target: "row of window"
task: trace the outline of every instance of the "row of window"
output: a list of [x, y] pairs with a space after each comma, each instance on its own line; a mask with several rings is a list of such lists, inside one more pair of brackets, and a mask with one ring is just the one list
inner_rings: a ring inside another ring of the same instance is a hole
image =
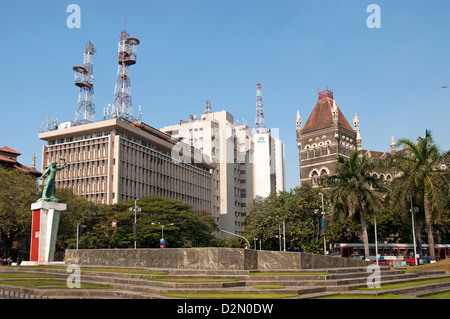
[[98, 138], [107, 136], [113, 133], [112, 132], [111, 130], [106, 130], [108, 131], [92, 133], [70, 137], [59, 139], [48, 141], [47, 144], [48, 146], [66, 143], [77, 142], [77, 141], [88, 140], [94, 138]]
[[317, 185], [319, 182], [319, 178], [323, 178], [324, 176], [328, 175], [328, 173], [325, 169], [321, 169], [323, 170], [320, 170], [320, 175], [319, 172], [317, 170], [313, 170], [313, 172], [311, 174], [312, 179], [312, 183], [313, 185]]
[[[311, 174], [312, 182], [314, 184], [318, 184], [320, 178], [322, 178], [327, 175], [328, 175], [328, 173], [326, 169], [321, 169], [319, 174], [318, 170], [313, 170]], [[392, 180], [392, 176], [390, 174], [384, 175], [386, 174], [381, 174], [373, 173], [373, 177], [374, 176], [383, 180], [384, 181], [389, 182]]]

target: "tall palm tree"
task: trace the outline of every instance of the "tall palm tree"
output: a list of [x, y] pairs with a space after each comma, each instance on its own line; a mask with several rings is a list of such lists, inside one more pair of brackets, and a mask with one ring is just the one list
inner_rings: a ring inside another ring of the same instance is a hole
[[341, 156], [338, 157], [338, 162], [336, 168], [336, 174], [325, 177], [323, 181], [324, 186], [331, 187], [331, 201], [334, 211], [339, 212], [343, 212], [345, 216], [351, 217], [357, 213], [360, 217], [365, 253], [365, 259], [369, 261], [369, 243], [366, 222], [366, 215], [368, 211], [375, 210], [381, 206], [381, 198], [376, 194], [375, 189], [382, 190], [382, 180], [371, 174], [375, 166], [372, 159], [356, 151], [346, 159]]
[[401, 174], [398, 181], [404, 188], [409, 190], [413, 193], [420, 193], [423, 199], [426, 229], [430, 253], [430, 260], [435, 261], [435, 248], [433, 234], [433, 211], [440, 211], [445, 207], [448, 197], [449, 169], [441, 170], [439, 165], [446, 154], [441, 154], [438, 148], [435, 144], [430, 130], [426, 129], [425, 137], [419, 137], [416, 142], [403, 138], [397, 142], [397, 146], [404, 146], [405, 151], [395, 153], [391, 157], [390, 164], [400, 170]]

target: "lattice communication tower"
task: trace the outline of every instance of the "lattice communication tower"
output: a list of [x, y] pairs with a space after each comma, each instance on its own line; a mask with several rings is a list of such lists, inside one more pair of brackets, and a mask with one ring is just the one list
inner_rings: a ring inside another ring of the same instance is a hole
[[257, 84], [257, 98], [256, 109], [255, 128], [255, 132], [258, 133], [266, 133], [267, 131], [265, 125], [263, 110], [262, 98], [261, 89], [261, 84], [259, 81]]
[[120, 40], [118, 44], [118, 68], [113, 101], [112, 108], [110, 116], [114, 118], [121, 118], [127, 121], [133, 122], [132, 109], [131, 88], [130, 83], [129, 66], [136, 64], [137, 50], [137, 46], [141, 42], [136, 38], [131, 37], [125, 30], [120, 33]]
[[207, 114], [211, 113], [211, 105], [210, 100], [207, 100], [205, 106], [205, 114]]
[[95, 111], [93, 79], [93, 56], [96, 51], [93, 44], [90, 41], [85, 44], [84, 59], [83, 66], [74, 66], [73, 69], [75, 72], [75, 85], [80, 87], [80, 91], [78, 101], [75, 119], [75, 123], [78, 125], [95, 122]]

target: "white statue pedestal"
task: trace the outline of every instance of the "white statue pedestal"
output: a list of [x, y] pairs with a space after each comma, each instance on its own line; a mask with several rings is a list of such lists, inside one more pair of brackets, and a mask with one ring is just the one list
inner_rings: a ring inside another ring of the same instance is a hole
[[31, 240], [30, 255], [30, 262], [50, 262], [54, 260], [55, 247], [60, 216], [60, 212], [66, 210], [67, 205], [63, 203], [41, 201], [31, 204], [32, 216]]

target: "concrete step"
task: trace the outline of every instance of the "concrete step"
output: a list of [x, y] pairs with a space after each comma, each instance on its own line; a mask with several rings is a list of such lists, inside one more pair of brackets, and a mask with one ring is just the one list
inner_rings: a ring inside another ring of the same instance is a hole
[[244, 280], [245, 284], [250, 287], [252, 286], [267, 285], [271, 285], [292, 286], [325, 286], [329, 285], [329, 281], [317, 280], [303, 280], [299, 281], [295, 280], [286, 281], [280, 280], [272, 280], [274, 281], [267, 280], [263, 281], [255, 280]]
[[[340, 279], [359, 278], [366, 278], [372, 274], [374, 274], [372, 272], [368, 272], [364, 271], [365, 272], [343, 272], [339, 273], [331, 274], [326, 278], [329, 279]], [[379, 272], [381, 276], [396, 275], [400, 275], [405, 273], [405, 271], [403, 270], [397, 270], [383, 269]]]
[[[359, 272], [366, 273], [367, 271], [367, 267], [347, 267], [345, 268], [333, 268], [325, 269], [331, 274], [350, 273]], [[387, 266], [379, 266], [381, 271], [384, 271], [391, 270], [391, 267]], [[368, 263], [368, 266], [372, 264], [370, 263]]]
[[407, 287], [386, 289], [372, 290], [363, 290], [343, 292], [343, 294], [350, 294], [378, 296], [388, 293], [392, 293], [397, 295], [414, 296], [419, 296], [422, 292], [426, 292], [430, 290], [437, 289], [440, 291], [450, 291], [450, 282], [441, 282], [439, 283], [434, 283]]
[[254, 280], [257, 281], [309, 281], [322, 280], [326, 280], [326, 279], [328, 275], [291, 275], [285, 274], [287, 275], [253, 275], [244, 277], [243, 280], [250, 281]]
[[[159, 294], [166, 292], [191, 293], [241, 293], [245, 292], [260, 293], [291, 293], [300, 294], [301, 298], [313, 298], [317, 296], [341, 293], [355, 294], [355, 288], [367, 286], [367, 277], [372, 273], [367, 273], [365, 267], [355, 267], [351, 268], [326, 270], [316, 269], [307, 271], [301, 270], [282, 270], [282, 275], [275, 275], [263, 274], [275, 271], [266, 270], [257, 275], [248, 275], [254, 271], [219, 271], [197, 270], [188, 271], [182, 270], [168, 270], [168, 275], [154, 274], [142, 274], [100, 271], [81, 271], [81, 282], [102, 285], [112, 288], [108, 289], [32, 289], [30, 290], [38, 296], [53, 298], [99, 299], [104, 298], [113, 299], [136, 298], [165, 298]], [[406, 272], [402, 269], [392, 269], [388, 267], [381, 267], [381, 284], [390, 283], [408, 282], [427, 279], [450, 277], [442, 271], [416, 272]], [[19, 272], [52, 275], [57, 275], [62, 282], [71, 274], [66, 272], [66, 268], [37, 268], [15, 267], [0, 267], [0, 272]], [[402, 290], [395, 292], [410, 295], [430, 294], [434, 291], [448, 291], [450, 284], [440, 283], [438, 285]], [[194, 279], [207, 279], [211, 278], [225, 280], [220, 282], [176, 282], [148, 280], [156, 277], [169, 280], [181, 278]], [[259, 289], [254, 286], [269, 285], [285, 286], [283, 289]], [[380, 291], [356, 291], [360, 294], [374, 294]], [[329, 275], [316, 275], [312, 273], [328, 271]], [[17, 291], [30, 288], [13, 286]], [[293, 274], [299, 271], [312, 274], [301, 275]], [[238, 278], [240, 281], [224, 281], [230, 278]]]
[[[414, 274], [406, 274], [402, 277], [396, 278], [397, 276], [385, 278], [381, 278], [381, 285], [392, 284], [411, 282], [413, 282], [431, 279], [450, 278], [450, 275], [445, 274], [437, 274], [423, 275], [415, 274], [417, 276], [413, 276]], [[364, 283], [346, 284], [341, 285], [335, 288], [329, 287], [329, 291], [349, 291], [347, 292], [353, 291], [361, 287], [367, 287], [367, 283], [365, 281]]]
[[[416, 273], [396, 273], [392, 274], [388, 272], [386, 273], [382, 273], [380, 277], [381, 283], [382, 283], [395, 280], [405, 281], [414, 279], [420, 276]], [[341, 286], [346, 285], [356, 285], [361, 284], [358, 286], [365, 286], [367, 282], [368, 278], [368, 276], [364, 277], [361, 277], [345, 279], [340, 279], [336, 280], [337, 285]]]
[[418, 291], [410, 292], [406, 294], [403, 295], [408, 296], [418, 297], [419, 298], [437, 294], [448, 292], [450, 291], [450, 285], [432, 285], [432, 284]]
[[249, 274], [249, 270], [211, 270], [203, 269], [186, 270], [179, 269], [175, 270], [170, 270], [168, 271], [169, 275], [196, 275], [215, 276], [217, 275], [222, 276], [245, 276]]

